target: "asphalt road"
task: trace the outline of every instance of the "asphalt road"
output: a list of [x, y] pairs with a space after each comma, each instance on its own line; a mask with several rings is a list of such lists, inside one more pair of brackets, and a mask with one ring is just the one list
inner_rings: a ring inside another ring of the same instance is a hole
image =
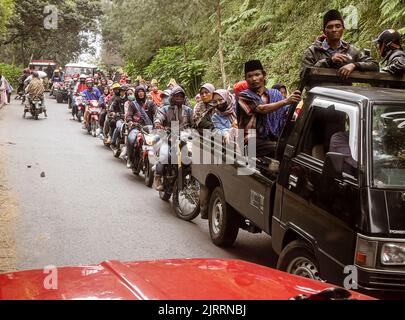
[[[174, 214], [169, 203], [163, 202], [155, 191], [146, 187], [142, 179], [133, 175], [126, 167], [123, 161], [114, 158], [111, 151], [102, 145], [102, 141], [87, 134], [78, 122], [70, 120], [66, 104], [57, 104], [54, 99], [47, 99], [48, 119], [41, 118], [37, 121], [29, 117], [22, 119], [22, 106], [15, 100], [0, 112], [0, 153], [3, 159], [8, 185], [18, 201], [19, 213], [15, 223], [15, 233], [17, 269], [42, 268], [49, 265], [56, 266], [97, 263], [109, 259], [128, 261], [173, 258], [223, 258], [240, 259], [275, 267], [276, 258], [271, 248], [271, 238], [263, 233], [254, 235], [241, 230], [234, 248], [224, 249], [216, 247], [210, 240], [207, 221], [197, 218], [192, 222], [181, 221]], [[43, 171], [46, 177], [40, 177]]]

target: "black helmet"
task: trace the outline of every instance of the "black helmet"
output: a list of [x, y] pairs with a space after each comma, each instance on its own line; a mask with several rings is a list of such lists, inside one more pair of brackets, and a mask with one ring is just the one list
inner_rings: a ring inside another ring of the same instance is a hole
[[388, 46], [394, 43], [395, 44], [400, 45], [401, 37], [400, 33], [397, 31], [393, 29], [387, 29], [380, 34], [377, 39], [374, 40], [374, 42], [380, 44], [384, 44], [387, 46]]
[[125, 85], [121, 85], [120, 89], [121, 91], [125, 91], [125, 92], [130, 88], [128, 86], [124, 84]]
[[373, 41], [374, 43], [378, 44], [382, 58], [386, 56], [388, 52], [394, 49], [400, 49], [401, 47], [401, 36], [399, 32], [393, 29], [388, 29], [384, 31], [378, 36], [378, 38]]

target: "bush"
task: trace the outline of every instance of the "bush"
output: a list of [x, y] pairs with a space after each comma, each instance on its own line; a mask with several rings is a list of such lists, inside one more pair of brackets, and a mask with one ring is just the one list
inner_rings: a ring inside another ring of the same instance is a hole
[[15, 89], [16, 91], [18, 85], [18, 81], [17, 81], [20, 75], [22, 74], [23, 68], [14, 65], [4, 64], [0, 64], [0, 72], [8, 81], [13, 87], [15, 92]]

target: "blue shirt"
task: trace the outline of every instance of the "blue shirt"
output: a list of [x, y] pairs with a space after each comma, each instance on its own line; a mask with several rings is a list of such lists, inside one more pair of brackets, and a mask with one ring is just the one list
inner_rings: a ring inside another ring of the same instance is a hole
[[91, 93], [88, 89], [82, 92], [83, 95], [85, 100], [95, 100], [99, 101], [100, 97], [102, 96], [100, 92], [97, 88], [93, 88]]
[[232, 125], [231, 122], [227, 116], [222, 116], [218, 115], [220, 114], [214, 113], [212, 117], [212, 121], [214, 128], [214, 129], [218, 130], [223, 134], [228, 131], [230, 130]]

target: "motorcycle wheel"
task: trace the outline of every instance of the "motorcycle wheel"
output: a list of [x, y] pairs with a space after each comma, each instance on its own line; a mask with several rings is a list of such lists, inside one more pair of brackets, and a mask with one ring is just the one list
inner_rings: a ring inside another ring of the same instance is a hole
[[91, 133], [93, 137], [96, 137], [97, 125], [97, 123], [93, 120], [91, 123]]
[[169, 201], [171, 197], [171, 193], [170, 193], [166, 191], [159, 191], [159, 196], [162, 200], [167, 201]]
[[145, 169], [144, 173], [145, 177], [145, 185], [150, 188], [152, 187], [154, 178], [154, 172], [153, 172], [148, 159], [146, 159], [145, 164]]
[[194, 219], [198, 216], [200, 212], [199, 193], [199, 184], [197, 180], [189, 174], [184, 178], [184, 187], [181, 191], [178, 187], [178, 180], [176, 180], [174, 187], [173, 196], [173, 200], [172, 205], [177, 217], [185, 221], [190, 221]]
[[35, 111], [35, 115], [34, 116], [35, 120], [38, 120], [39, 116], [39, 112], [37, 111]]
[[138, 152], [136, 152], [134, 161], [132, 167], [132, 171], [134, 175], [139, 175], [141, 168], [141, 160], [139, 156], [140, 155], [136, 153]]
[[63, 95], [60, 93], [56, 93], [56, 99], [57, 103], [63, 103], [64, 99], [63, 101]]

